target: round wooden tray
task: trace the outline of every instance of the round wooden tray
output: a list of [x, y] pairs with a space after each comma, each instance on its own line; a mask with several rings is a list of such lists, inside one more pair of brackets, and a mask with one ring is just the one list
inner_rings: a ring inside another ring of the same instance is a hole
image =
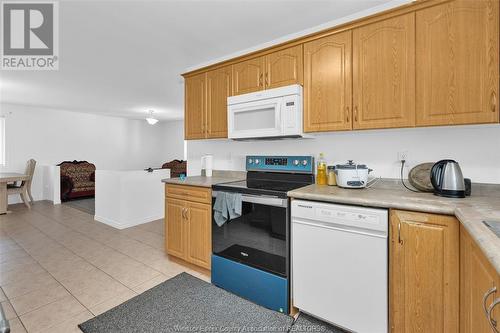
[[435, 163], [423, 163], [418, 165], [411, 169], [408, 176], [410, 184], [414, 187], [420, 191], [427, 192], [432, 192], [434, 189], [431, 182], [430, 172], [434, 164]]

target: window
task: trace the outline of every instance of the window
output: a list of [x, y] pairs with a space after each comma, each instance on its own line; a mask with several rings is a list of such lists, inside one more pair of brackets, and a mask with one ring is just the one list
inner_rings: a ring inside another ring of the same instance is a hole
[[5, 165], [5, 117], [0, 117], [0, 165]]

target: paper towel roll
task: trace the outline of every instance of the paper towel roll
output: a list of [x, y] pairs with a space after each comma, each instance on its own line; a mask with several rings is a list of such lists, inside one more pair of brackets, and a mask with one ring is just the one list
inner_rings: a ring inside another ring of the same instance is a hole
[[202, 169], [205, 169], [205, 176], [208, 177], [212, 177], [213, 169], [213, 156], [211, 155], [203, 155], [201, 159]]

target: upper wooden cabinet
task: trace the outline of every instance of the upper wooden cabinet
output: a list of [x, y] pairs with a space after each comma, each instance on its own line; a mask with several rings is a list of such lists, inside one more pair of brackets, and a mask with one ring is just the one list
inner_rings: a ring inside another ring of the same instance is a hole
[[185, 79], [185, 139], [198, 139], [205, 138], [205, 125], [206, 103], [206, 73], [202, 73]]
[[353, 113], [354, 118], [353, 129], [408, 127], [414, 126], [415, 122], [415, 13], [411, 13], [360, 27], [353, 30]]
[[391, 332], [403, 333], [410, 332], [459, 333], [459, 222], [455, 217], [402, 211], [391, 211], [389, 257], [390, 266], [389, 270], [390, 296], [390, 322]]
[[267, 55], [254, 58], [237, 63], [233, 65], [233, 85], [234, 95], [242, 94], [294, 84], [302, 84], [303, 78], [303, 66], [302, 45], [292, 47], [271, 53]]
[[351, 30], [321, 38], [304, 44], [304, 132], [312, 132], [342, 130], [350, 130], [352, 126], [351, 108], [352, 104], [352, 78], [351, 65], [352, 57], [351, 53], [352, 43]]
[[225, 67], [207, 72], [207, 138], [227, 138], [227, 97], [231, 96], [232, 92], [232, 76], [230, 67]]
[[423, 126], [498, 122], [499, 48], [499, 0], [467, 0], [450, 2], [418, 11], [416, 15], [417, 43], [417, 125]]
[[302, 44], [294, 47], [289, 48], [272, 53], [265, 56], [265, 88], [268, 89], [294, 84], [302, 84], [303, 80], [303, 55]]
[[[465, 228], [461, 225], [460, 236], [460, 302], [461, 306], [460, 313], [460, 333], [489, 333], [493, 332], [490, 326], [489, 319], [484, 309], [488, 309], [495, 299], [499, 299], [500, 295], [500, 276], [489, 262], [481, 250], [470, 236]], [[492, 319], [496, 321], [496, 328], [500, 330], [500, 305], [497, 305], [492, 312]], [[491, 325], [495, 325], [493, 321]]]
[[223, 138], [227, 138], [227, 97], [232, 96], [232, 75], [230, 66], [217, 69], [185, 78], [185, 139]]
[[343, 26], [324, 31], [269, 49], [186, 74], [186, 139], [219, 138], [227, 137], [227, 117], [225, 108], [227, 96], [243, 94], [294, 84], [304, 84], [303, 125], [305, 132], [312, 132], [442, 125], [499, 123], [499, 42], [499, 0], [429, 0], [420, 1]]
[[243, 94], [258, 91], [264, 89], [264, 73], [265, 69], [264, 64], [264, 57], [258, 57], [244, 61], [234, 64], [232, 69], [233, 73], [233, 87], [234, 95]]

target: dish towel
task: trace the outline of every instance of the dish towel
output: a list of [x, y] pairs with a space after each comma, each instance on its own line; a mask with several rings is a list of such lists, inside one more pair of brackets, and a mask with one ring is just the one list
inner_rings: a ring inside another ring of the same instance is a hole
[[229, 220], [234, 219], [241, 216], [242, 208], [242, 197], [240, 193], [217, 192], [216, 200], [213, 208], [214, 212], [214, 219], [217, 225], [220, 227]]

